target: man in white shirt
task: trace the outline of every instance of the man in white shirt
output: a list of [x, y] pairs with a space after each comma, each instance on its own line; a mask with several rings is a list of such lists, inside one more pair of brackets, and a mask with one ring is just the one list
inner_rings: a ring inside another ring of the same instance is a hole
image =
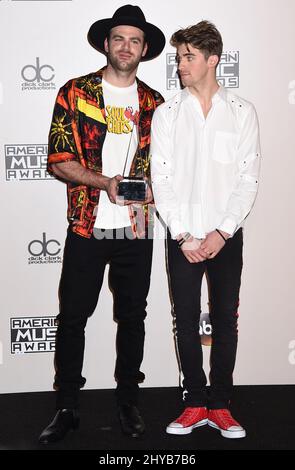
[[[139, 6], [125, 5], [117, 9], [112, 18], [101, 19], [92, 24], [88, 34], [88, 40], [95, 49], [107, 56], [107, 66], [98, 71], [70, 80], [59, 91], [55, 105], [49, 139], [48, 171], [67, 182], [69, 227], [65, 247], [59, 294], [60, 308], [56, 338], [55, 367], [56, 406], [57, 412], [52, 422], [44, 430], [39, 439], [42, 444], [59, 441], [64, 438], [68, 431], [78, 427], [79, 389], [83, 387], [86, 381], [82, 374], [84, 350], [84, 331], [88, 318], [95, 310], [103, 281], [106, 265], [110, 264], [109, 279], [114, 298], [114, 317], [118, 325], [116, 338], [117, 354], [115, 377], [117, 382], [116, 395], [122, 432], [136, 438], [144, 432], [145, 425], [137, 406], [139, 385], [145, 377], [140, 368], [143, 357], [145, 331], [144, 324], [150, 279], [153, 243], [148, 225], [149, 203], [153, 200], [149, 185], [145, 190], [145, 182], [149, 177], [150, 122], [155, 108], [164, 101], [162, 96], [136, 77], [139, 61], [153, 59], [159, 55], [165, 46], [165, 37], [161, 30], [147, 21]], [[143, 187], [132, 198], [137, 201], [117, 199], [118, 186], [123, 176], [131, 178], [134, 188]], [[103, 350], [94, 361], [98, 368], [103, 360]]]
[[[216, 68], [220, 59], [223, 45], [221, 35], [214, 25], [206, 20], [195, 25], [178, 31], [171, 37], [171, 44], [177, 48], [178, 72], [184, 88], [174, 97], [156, 109], [152, 123], [151, 159], [152, 185], [157, 209], [168, 228], [168, 263], [176, 323], [178, 351], [182, 370], [185, 408], [183, 413], [167, 427], [166, 432], [172, 434], [189, 434], [194, 428], [207, 424], [218, 429], [225, 438], [241, 438], [247, 434], [228, 409], [233, 385], [232, 377], [236, 355], [239, 294], [242, 265], [243, 224], [254, 203], [257, 191], [260, 159], [258, 122], [253, 105], [220, 86], [216, 79]], [[199, 335], [200, 300], [202, 279], [206, 271], [209, 282], [210, 316], [212, 327], [210, 386], [209, 397], [206, 391], [206, 378], [202, 365], [202, 348]]]

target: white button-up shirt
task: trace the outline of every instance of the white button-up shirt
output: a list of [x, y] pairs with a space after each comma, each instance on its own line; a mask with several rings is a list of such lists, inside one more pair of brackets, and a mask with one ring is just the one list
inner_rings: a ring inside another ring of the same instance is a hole
[[254, 106], [221, 86], [212, 98], [212, 107], [205, 119], [199, 100], [186, 87], [171, 99], [159, 106], [153, 115], [151, 141], [151, 166], [152, 184], [156, 207], [161, 217], [169, 228], [174, 239], [179, 233], [189, 232], [196, 238], [205, 238], [206, 234], [217, 228], [232, 235], [242, 226], [253, 205], [257, 193], [260, 162], [260, 151], [258, 122]]

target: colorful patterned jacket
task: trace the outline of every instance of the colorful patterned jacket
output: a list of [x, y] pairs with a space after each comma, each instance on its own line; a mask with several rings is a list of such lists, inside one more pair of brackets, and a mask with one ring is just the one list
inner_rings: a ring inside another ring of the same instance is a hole
[[[52, 174], [52, 164], [68, 161], [77, 161], [86, 168], [102, 173], [102, 149], [107, 129], [102, 87], [103, 68], [97, 72], [71, 80], [60, 89], [55, 104], [49, 136], [48, 161], [48, 171]], [[137, 79], [139, 103], [139, 123], [138, 127], [139, 145], [131, 165], [129, 176], [142, 176], [142, 166], [146, 177], [150, 176], [149, 150], [150, 146], [150, 131], [152, 116], [156, 107], [164, 101], [161, 95], [141, 81]], [[67, 184], [68, 204], [68, 218], [72, 230], [83, 237], [90, 238], [92, 234], [99, 202], [100, 189], [71, 182]], [[128, 207], [134, 236], [139, 238], [147, 236], [147, 232], [151, 212], [147, 206], [133, 205]]]

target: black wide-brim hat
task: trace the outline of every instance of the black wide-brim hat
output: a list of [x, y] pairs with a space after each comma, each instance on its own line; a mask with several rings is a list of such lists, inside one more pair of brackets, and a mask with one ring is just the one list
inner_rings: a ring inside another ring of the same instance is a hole
[[105, 39], [112, 28], [118, 26], [125, 25], [137, 27], [145, 33], [145, 37], [148, 47], [146, 54], [141, 60], [144, 61], [150, 60], [158, 56], [164, 48], [165, 44], [165, 37], [161, 30], [152, 24], [147, 22], [142, 11], [138, 6], [129, 5], [125, 5], [117, 9], [112, 18], [103, 19], [93, 23], [88, 32], [88, 41], [95, 49], [105, 54], [104, 43]]

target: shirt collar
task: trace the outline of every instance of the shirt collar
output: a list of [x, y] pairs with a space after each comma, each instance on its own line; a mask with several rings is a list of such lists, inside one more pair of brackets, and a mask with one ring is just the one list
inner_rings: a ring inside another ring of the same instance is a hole
[[[216, 103], [220, 101], [221, 100], [226, 101], [227, 90], [221, 85], [219, 83], [219, 88], [213, 96], [212, 99], [212, 103]], [[188, 97], [190, 96], [194, 96], [189, 90], [186, 86], [183, 91], [184, 91], [186, 96]]]

